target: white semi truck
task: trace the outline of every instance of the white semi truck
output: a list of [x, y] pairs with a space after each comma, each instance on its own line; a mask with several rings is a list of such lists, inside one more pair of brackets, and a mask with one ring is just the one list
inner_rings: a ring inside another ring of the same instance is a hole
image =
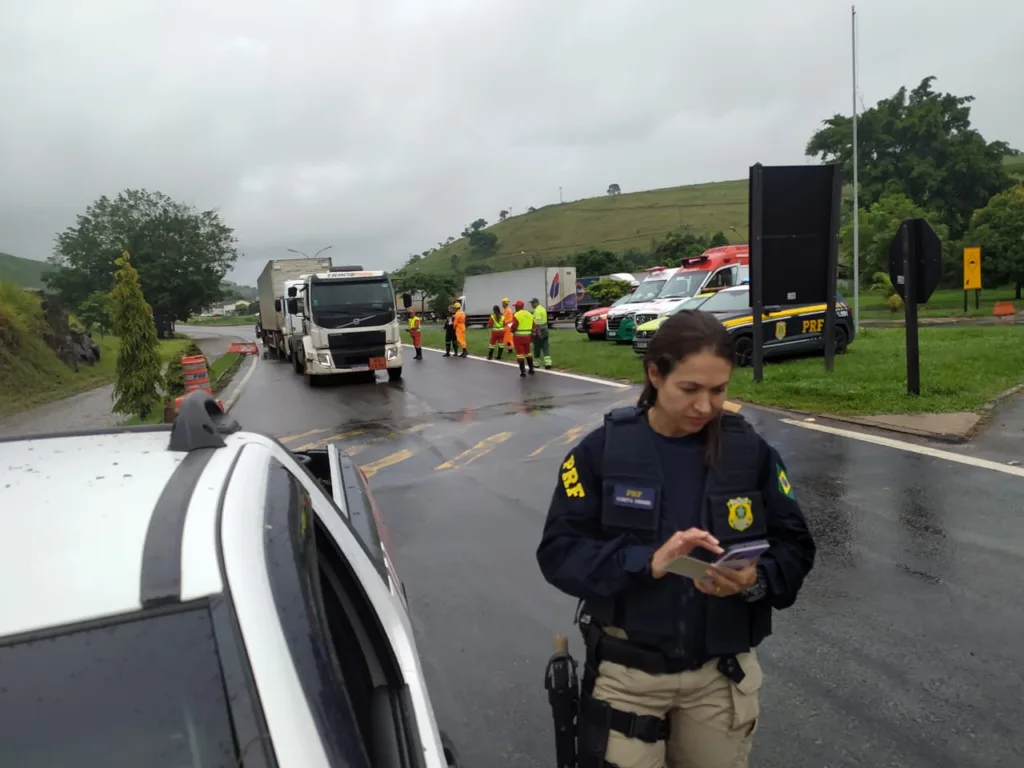
[[543, 303], [548, 312], [550, 321], [574, 317], [577, 310], [577, 280], [575, 267], [538, 267], [511, 271], [470, 276], [466, 278], [464, 290], [463, 311], [467, 314], [467, 324], [486, 324], [494, 305], [499, 305], [502, 298], [509, 298], [511, 302], [522, 300], [528, 307], [531, 299], [536, 298]]
[[269, 260], [257, 280], [257, 288], [260, 311], [261, 339], [268, 356], [282, 360], [291, 360], [291, 348], [296, 333], [301, 330], [301, 323], [299, 318], [289, 316], [285, 303], [287, 287], [307, 273], [330, 271], [332, 260], [328, 257]]
[[389, 275], [384, 271], [363, 270], [361, 266], [337, 266], [304, 276], [300, 284], [287, 288], [287, 311], [302, 317], [301, 357], [295, 359], [296, 372], [304, 373], [308, 386], [315, 386], [327, 376], [385, 370], [390, 380], [395, 381], [401, 378], [403, 361], [401, 336], [395, 294]]

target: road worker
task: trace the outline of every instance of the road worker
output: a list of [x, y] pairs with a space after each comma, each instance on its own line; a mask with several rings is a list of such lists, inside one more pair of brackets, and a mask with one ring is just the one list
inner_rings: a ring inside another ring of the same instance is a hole
[[512, 323], [514, 315], [514, 311], [510, 306], [510, 302], [507, 297], [502, 299], [502, 303], [504, 318], [505, 335], [504, 338], [504, 345], [511, 357], [514, 352], [514, 337], [512, 329]]
[[466, 338], [466, 314], [461, 308], [461, 303], [457, 301], [454, 304], [455, 314], [453, 320], [453, 325], [456, 341], [460, 349], [462, 354], [456, 355], [463, 358], [468, 357], [468, 348]]
[[414, 309], [409, 310], [408, 328], [415, 351], [415, 355], [413, 359], [418, 360], [422, 360], [421, 338], [421, 321]]
[[553, 364], [550, 355], [550, 344], [549, 337], [548, 316], [546, 308], [541, 304], [537, 298], [532, 298], [531, 302], [534, 320], [533, 334], [534, 358], [543, 362], [545, 369], [551, 369]]
[[513, 316], [512, 325], [516, 358], [519, 365], [521, 378], [526, 376], [527, 365], [532, 376], [535, 372], [531, 347], [534, 316], [526, 310], [523, 300], [517, 300], [514, 305], [516, 310]]
[[505, 349], [504, 342], [506, 330], [505, 325], [504, 314], [500, 307], [494, 304], [489, 321], [490, 334], [489, 343], [488, 360], [496, 359], [500, 360]]
[[444, 357], [452, 357], [452, 350], [456, 350], [456, 339], [454, 325], [454, 306], [449, 305], [446, 312], [444, 321], [445, 343], [445, 352]]

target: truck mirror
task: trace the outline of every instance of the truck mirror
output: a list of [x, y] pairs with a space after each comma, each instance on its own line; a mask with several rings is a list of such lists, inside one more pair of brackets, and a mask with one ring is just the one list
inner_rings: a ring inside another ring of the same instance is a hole
[[[296, 315], [299, 313], [298, 306], [298, 300], [294, 298], [290, 298], [287, 302], [287, 307], [289, 314]], [[290, 292], [294, 291], [294, 287], [288, 290]]]
[[276, 312], [281, 312], [282, 310], [282, 304], [281, 299], [275, 299], [274, 304], [274, 308]]
[[292, 286], [287, 289], [287, 294], [290, 299], [297, 297], [297, 286]]
[[411, 308], [412, 304], [412, 297], [410, 293], [403, 293], [402, 298], [403, 308], [407, 309]]

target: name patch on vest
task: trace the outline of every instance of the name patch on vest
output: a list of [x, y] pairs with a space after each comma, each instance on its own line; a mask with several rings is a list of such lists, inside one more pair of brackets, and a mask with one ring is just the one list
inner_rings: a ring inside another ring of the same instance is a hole
[[652, 488], [648, 488], [623, 485], [615, 485], [614, 490], [614, 504], [618, 506], [629, 507], [648, 510], [654, 508], [656, 497], [656, 491]]

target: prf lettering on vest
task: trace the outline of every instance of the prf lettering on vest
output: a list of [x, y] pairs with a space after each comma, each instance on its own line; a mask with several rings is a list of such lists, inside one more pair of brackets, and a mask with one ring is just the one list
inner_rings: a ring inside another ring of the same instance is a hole
[[586, 494], [582, 485], [579, 481], [579, 473], [575, 466], [575, 459], [574, 455], [570, 455], [562, 465], [563, 472], [561, 478], [566, 495], [570, 497], [579, 498], [584, 498]]
[[824, 319], [814, 319], [804, 320], [802, 323], [802, 333], [820, 333], [823, 327]]

